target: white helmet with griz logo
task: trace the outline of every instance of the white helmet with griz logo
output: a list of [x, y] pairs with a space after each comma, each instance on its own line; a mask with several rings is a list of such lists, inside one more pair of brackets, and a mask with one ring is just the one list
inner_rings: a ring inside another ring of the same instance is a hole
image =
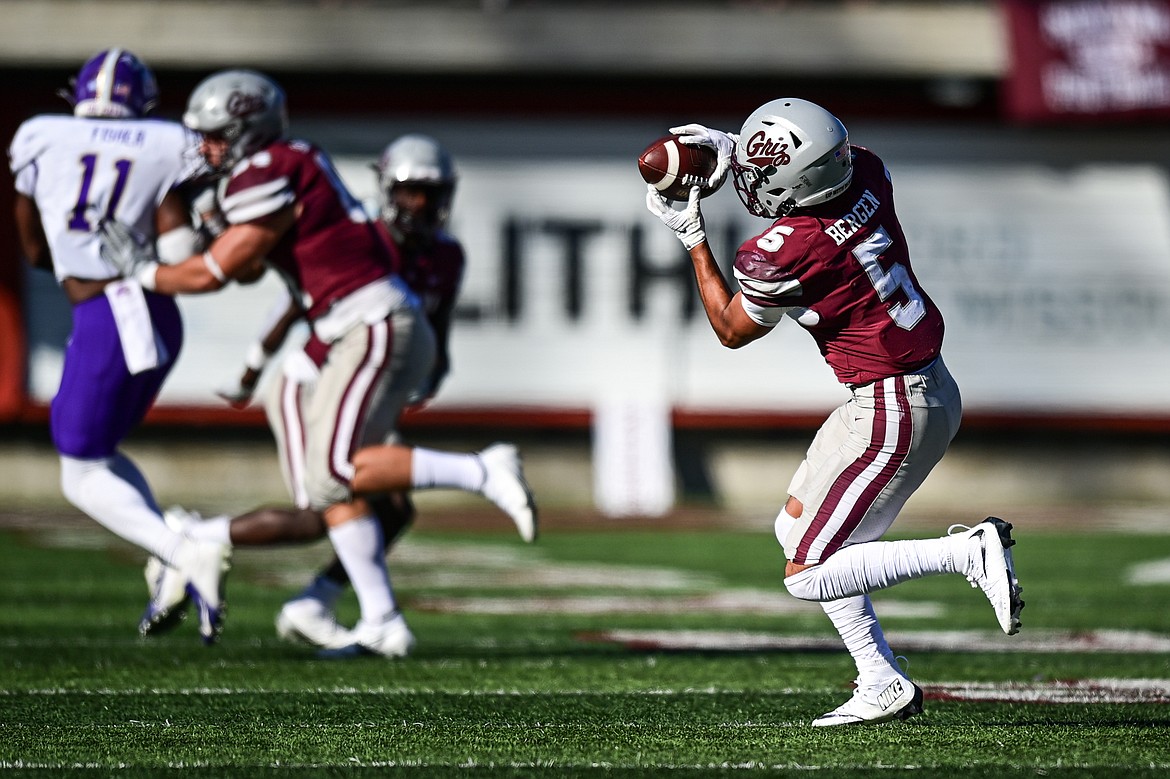
[[228, 168], [285, 135], [288, 127], [286, 100], [284, 92], [273, 80], [258, 72], [247, 70], [227, 70], [209, 76], [194, 89], [189, 99], [183, 122], [188, 128], [207, 135], [219, 136], [229, 142], [230, 148], [224, 167]]
[[796, 98], [783, 98], [765, 103], [749, 116], [743, 125], [732, 161], [732, 169], [736, 191], [749, 212], [760, 217], [775, 218], [785, 215], [795, 208], [823, 203], [843, 193], [852, 180], [852, 164], [846, 128], [835, 116], [816, 104]]

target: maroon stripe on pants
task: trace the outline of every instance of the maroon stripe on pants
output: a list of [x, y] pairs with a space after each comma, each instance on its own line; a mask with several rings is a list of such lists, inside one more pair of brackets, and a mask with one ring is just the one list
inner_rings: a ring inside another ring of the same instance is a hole
[[[348, 436], [347, 451], [347, 461], [351, 463], [353, 455], [360, 444], [360, 434], [369, 411], [369, 407], [378, 385], [377, 375], [390, 368], [393, 347], [393, 330], [387, 319], [367, 326], [366, 350], [358, 367], [353, 373], [342, 395], [333, 424], [333, 434], [327, 455], [330, 473], [342, 483], [348, 483], [351, 476], [337, 472], [333, 455], [341, 444], [342, 436]], [[356, 402], [360, 406], [351, 426], [343, 427], [344, 412]], [[385, 344], [380, 361], [373, 353], [378, 331], [385, 332]], [[373, 371], [376, 377], [363, 383], [357, 380], [368, 370]]]
[[[901, 376], [879, 381], [874, 388], [875, 413], [868, 446], [861, 456], [848, 465], [834, 482], [798, 548], [794, 563], [805, 564], [813, 543], [840, 511], [849, 493], [866, 471], [884, 456], [888, 458], [877, 474], [867, 480], [852, 505], [848, 506], [843, 520], [821, 554], [820, 559], [825, 559], [839, 549], [860, 523], [876, 499], [887, 486], [904, 462], [909, 453], [912, 440], [913, 426], [908, 397]], [[887, 441], [887, 426], [892, 417], [896, 424], [896, 431], [892, 441]], [[892, 389], [896, 406], [892, 409], [887, 407], [887, 389]]]

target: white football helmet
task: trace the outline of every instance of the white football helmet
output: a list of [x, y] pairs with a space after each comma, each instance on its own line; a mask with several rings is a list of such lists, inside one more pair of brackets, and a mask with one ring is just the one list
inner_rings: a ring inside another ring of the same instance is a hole
[[[408, 134], [396, 139], [384, 149], [375, 168], [377, 173], [380, 196], [381, 217], [388, 227], [400, 238], [415, 236], [426, 240], [445, 225], [449, 217], [457, 176], [451, 156], [434, 138], [420, 134]], [[400, 207], [392, 194], [398, 185], [411, 185], [427, 191], [426, 205], [410, 210]]]
[[747, 210], [755, 216], [774, 218], [785, 215], [795, 208], [823, 203], [843, 193], [852, 180], [852, 163], [846, 128], [835, 116], [816, 104], [796, 98], [784, 98], [767, 102], [749, 116], [742, 127], [732, 163], [735, 187]]
[[201, 133], [221, 136], [230, 142], [230, 150], [224, 167], [228, 167], [258, 151], [286, 134], [288, 125], [286, 99], [283, 91], [273, 80], [258, 72], [247, 70], [227, 70], [209, 76], [194, 89], [189, 99], [183, 122], [188, 128]]

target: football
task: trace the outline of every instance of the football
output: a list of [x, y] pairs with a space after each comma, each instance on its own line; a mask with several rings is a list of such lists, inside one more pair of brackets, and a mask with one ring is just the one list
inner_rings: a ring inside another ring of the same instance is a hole
[[662, 196], [670, 200], [679, 201], [687, 200], [690, 188], [696, 185], [701, 187], [700, 196], [706, 197], [718, 190], [722, 183], [712, 188], [704, 186], [717, 167], [717, 155], [714, 149], [708, 146], [682, 144], [675, 135], [667, 135], [656, 140], [647, 146], [638, 159], [639, 172], [647, 183], [655, 186]]

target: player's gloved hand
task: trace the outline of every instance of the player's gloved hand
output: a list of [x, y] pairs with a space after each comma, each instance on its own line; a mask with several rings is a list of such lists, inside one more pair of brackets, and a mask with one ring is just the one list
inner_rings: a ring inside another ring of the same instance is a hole
[[706, 241], [704, 222], [700, 207], [700, 187], [691, 187], [686, 206], [681, 210], [675, 210], [653, 185], [648, 185], [648, 189], [646, 201], [648, 209], [673, 231], [688, 251]]
[[226, 385], [215, 390], [215, 394], [227, 402], [232, 408], [242, 409], [249, 405], [253, 395], [254, 387], [248, 386], [242, 381], [232, 385]]
[[708, 183], [708, 188], [713, 188], [719, 185], [729, 169], [738, 141], [737, 135], [705, 127], [704, 125], [693, 123], [675, 127], [669, 129], [672, 134], [679, 136], [679, 142], [688, 145], [703, 145], [713, 147], [717, 154], [717, 166]]
[[199, 192], [192, 201], [191, 207], [199, 217], [202, 227], [213, 240], [226, 230], [227, 224], [219, 206], [216, 189], [214, 186], [208, 186]]
[[158, 262], [152, 247], [147, 245], [145, 241], [139, 238], [131, 228], [123, 223], [113, 219], [104, 219], [99, 225], [97, 230], [100, 240], [100, 253], [103, 259], [110, 263], [123, 277], [137, 279], [146, 289], [154, 289], [154, 274], [158, 267]]
[[262, 342], [257, 341], [249, 345], [245, 357], [245, 370], [234, 385], [228, 385], [218, 388], [215, 393], [233, 407], [239, 409], [246, 407], [250, 402], [259, 379], [270, 357], [269, 353], [265, 349]]

